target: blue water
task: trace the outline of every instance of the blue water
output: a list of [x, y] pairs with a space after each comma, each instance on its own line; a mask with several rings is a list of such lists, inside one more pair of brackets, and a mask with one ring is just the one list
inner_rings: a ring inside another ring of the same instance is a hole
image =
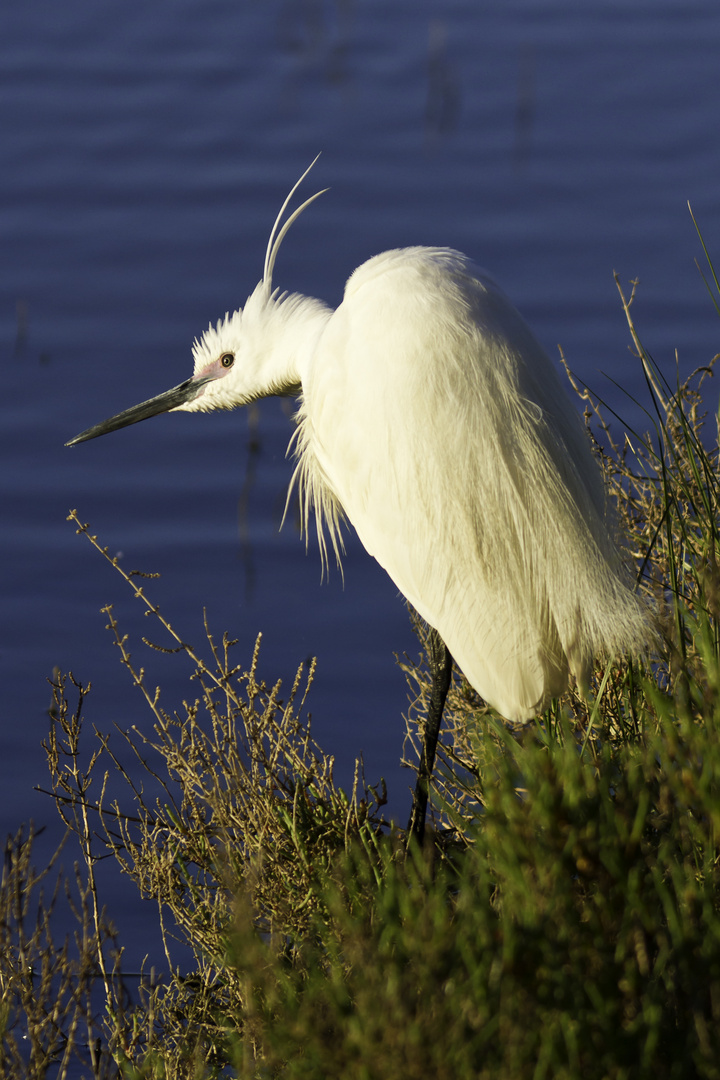
[[[405, 244], [436, 243], [460, 247], [489, 269], [510, 294], [554, 357], [560, 344], [573, 368], [637, 426], [642, 412], [604, 377], [617, 381], [636, 399], [644, 394], [611, 273], [642, 281], [635, 312], [647, 346], [670, 373], [677, 347], [683, 372], [716, 354], [719, 325], [693, 260], [702, 253], [686, 205], [689, 199], [710, 247], [720, 258], [720, 95], [720, 14], [715, 3], [497, 0], [432, 3], [168, 0], [147, 5], [41, 0], [0, 12], [0, 299], [2, 554], [0, 814], [5, 832], [31, 816], [57, 836], [53, 807], [33, 786], [46, 783], [40, 740], [46, 733], [50, 673], [55, 665], [93, 684], [86, 715], [102, 729], [152, 726], [149, 714], [120, 664], [99, 608], [112, 601], [135, 656], [164, 687], [168, 708], [194, 693], [177, 661], [148, 653], [139, 639], [151, 629], [126, 586], [64, 519], [72, 506], [128, 568], [162, 573], [147, 589], [184, 638], [202, 646], [204, 607], [217, 638], [227, 628], [248, 660], [257, 631], [265, 633], [261, 668], [267, 680], [291, 679], [299, 662], [317, 654], [320, 670], [310, 699], [316, 738], [336, 756], [338, 780], [349, 784], [355, 757], [363, 753], [368, 779], [388, 778], [393, 813], [407, 814], [409, 777], [399, 769], [407, 692], [392, 653], [417, 650], [395, 588], [349, 533], [344, 585], [337, 571], [321, 586], [319, 558], [290, 525], [278, 531], [291, 464], [283, 456], [292, 426], [279, 401], [262, 402], [256, 418], [260, 452], [251, 457], [248, 414], [164, 417], [68, 451], [62, 443], [83, 428], [182, 380], [191, 371], [190, 344], [207, 323], [242, 303], [260, 276], [267, 236], [282, 198], [319, 150], [324, 152], [306, 188], [331, 187], [288, 235], [277, 264], [276, 285], [338, 303], [346, 276], [370, 254]], [[133, 941], [145, 941], [144, 908], [121, 881], [115, 898], [122, 899]], [[237, 512], [250, 467], [254, 473], [242, 531]]]

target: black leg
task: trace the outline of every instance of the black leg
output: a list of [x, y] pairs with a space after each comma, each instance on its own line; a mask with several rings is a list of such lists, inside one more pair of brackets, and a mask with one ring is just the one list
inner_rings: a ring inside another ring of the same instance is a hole
[[434, 763], [443, 710], [451, 679], [452, 665], [452, 658], [442, 639], [436, 630], [430, 629], [429, 648], [432, 677], [431, 698], [425, 723], [423, 744], [412, 808], [407, 830], [407, 845], [415, 838], [422, 847], [425, 828], [425, 822], [429, 790], [429, 783]]

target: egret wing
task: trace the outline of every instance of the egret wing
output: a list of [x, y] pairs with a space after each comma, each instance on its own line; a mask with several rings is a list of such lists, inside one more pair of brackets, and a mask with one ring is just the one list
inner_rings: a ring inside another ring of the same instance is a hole
[[313, 467], [356, 529], [362, 541], [425, 620], [439, 631], [460, 667], [479, 693], [509, 719], [529, 719], [566, 687], [569, 673], [586, 682], [593, 653], [634, 647], [647, 639], [646, 614], [624, 579], [604, 518], [603, 484], [580, 421], [550, 361], [517, 312], [491, 280], [456, 251], [420, 248], [386, 253], [361, 266], [348, 282], [343, 302], [330, 319], [319, 342], [305, 390], [303, 438]]

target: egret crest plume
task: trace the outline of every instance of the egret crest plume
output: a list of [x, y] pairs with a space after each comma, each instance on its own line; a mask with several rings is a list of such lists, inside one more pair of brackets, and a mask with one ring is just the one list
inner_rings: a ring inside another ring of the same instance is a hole
[[318, 154], [293, 187], [283, 203], [272, 228], [267, 247], [263, 273], [263, 282], [269, 294], [272, 290], [272, 279], [276, 258], [282, 242], [288, 231], [300, 215], [317, 199], [329, 190], [328, 188], [322, 189], [310, 197], [297, 208], [283, 225], [279, 233], [277, 232], [286, 210], [299, 186], [317, 162], [322, 155]]

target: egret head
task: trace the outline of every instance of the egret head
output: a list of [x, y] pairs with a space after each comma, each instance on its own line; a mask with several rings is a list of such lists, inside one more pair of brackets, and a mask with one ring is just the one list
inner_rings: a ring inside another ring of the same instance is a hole
[[262, 382], [263, 357], [269, 343], [274, 299], [261, 283], [246, 303], [245, 308], [227, 314], [214, 325], [210, 324], [203, 334], [193, 342], [194, 373], [189, 381], [198, 388], [187, 401], [173, 407], [179, 410], [192, 412], [234, 408], [248, 403], [261, 395], [257, 392]]
[[244, 306], [209, 328], [193, 344], [194, 374], [177, 386], [118, 414], [84, 431], [65, 445], [72, 446], [165, 412], [174, 411], [200, 412], [235, 408], [270, 395], [291, 395], [300, 392], [300, 381], [291, 363], [287, 363], [288, 346], [284, 335], [292, 318], [291, 313], [301, 306], [308, 314], [325, 307], [309, 298], [270, 293], [262, 281]]
[[171, 411], [206, 411], [236, 408], [264, 396], [295, 393], [300, 389], [299, 382], [291, 370], [283, 371], [268, 361], [280, 331], [287, 322], [286, 316], [297, 306], [292, 302], [303, 298], [281, 295], [272, 289], [272, 275], [279, 248], [287, 232], [299, 215], [324, 192], [318, 192], [303, 203], [283, 223], [283, 216], [293, 195], [317, 160], [317, 157], [294, 186], [284, 202], [274, 224], [267, 247], [263, 278], [249, 298], [245, 306], [209, 328], [193, 344], [194, 375], [173, 388], [126, 410], [82, 432], [65, 444], [72, 446], [156, 415]]
[[322, 306], [307, 298], [271, 292], [270, 283], [262, 280], [248, 299], [244, 307], [211, 325], [193, 345], [194, 373], [190, 381], [197, 388], [187, 401], [171, 407], [178, 410], [195, 412], [237, 408], [265, 396], [294, 394], [300, 391], [299, 380], [285, 363], [273, 355], [283, 343], [284, 332], [298, 306], [311, 309]]
[[[208, 330], [201, 340], [195, 343], [195, 373], [188, 379], [173, 388], [128, 409], [84, 431], [65, 444], [71, 446], [80, 443], [162, 413], [177, 410], [203, 410], [242, 404], [242, 400], [229, 403], [229, 384], [219, 386], [235, 366], [236, 346], [221, 346], [214, 356], [210, 357], [205, 343], [210, 334], [219, 337], [218, 331]], [[241, 312], [237, 312], [232, 318], [241, 320]], [[210, 387], [214, 387], [214, 391], [205, 398]]]

